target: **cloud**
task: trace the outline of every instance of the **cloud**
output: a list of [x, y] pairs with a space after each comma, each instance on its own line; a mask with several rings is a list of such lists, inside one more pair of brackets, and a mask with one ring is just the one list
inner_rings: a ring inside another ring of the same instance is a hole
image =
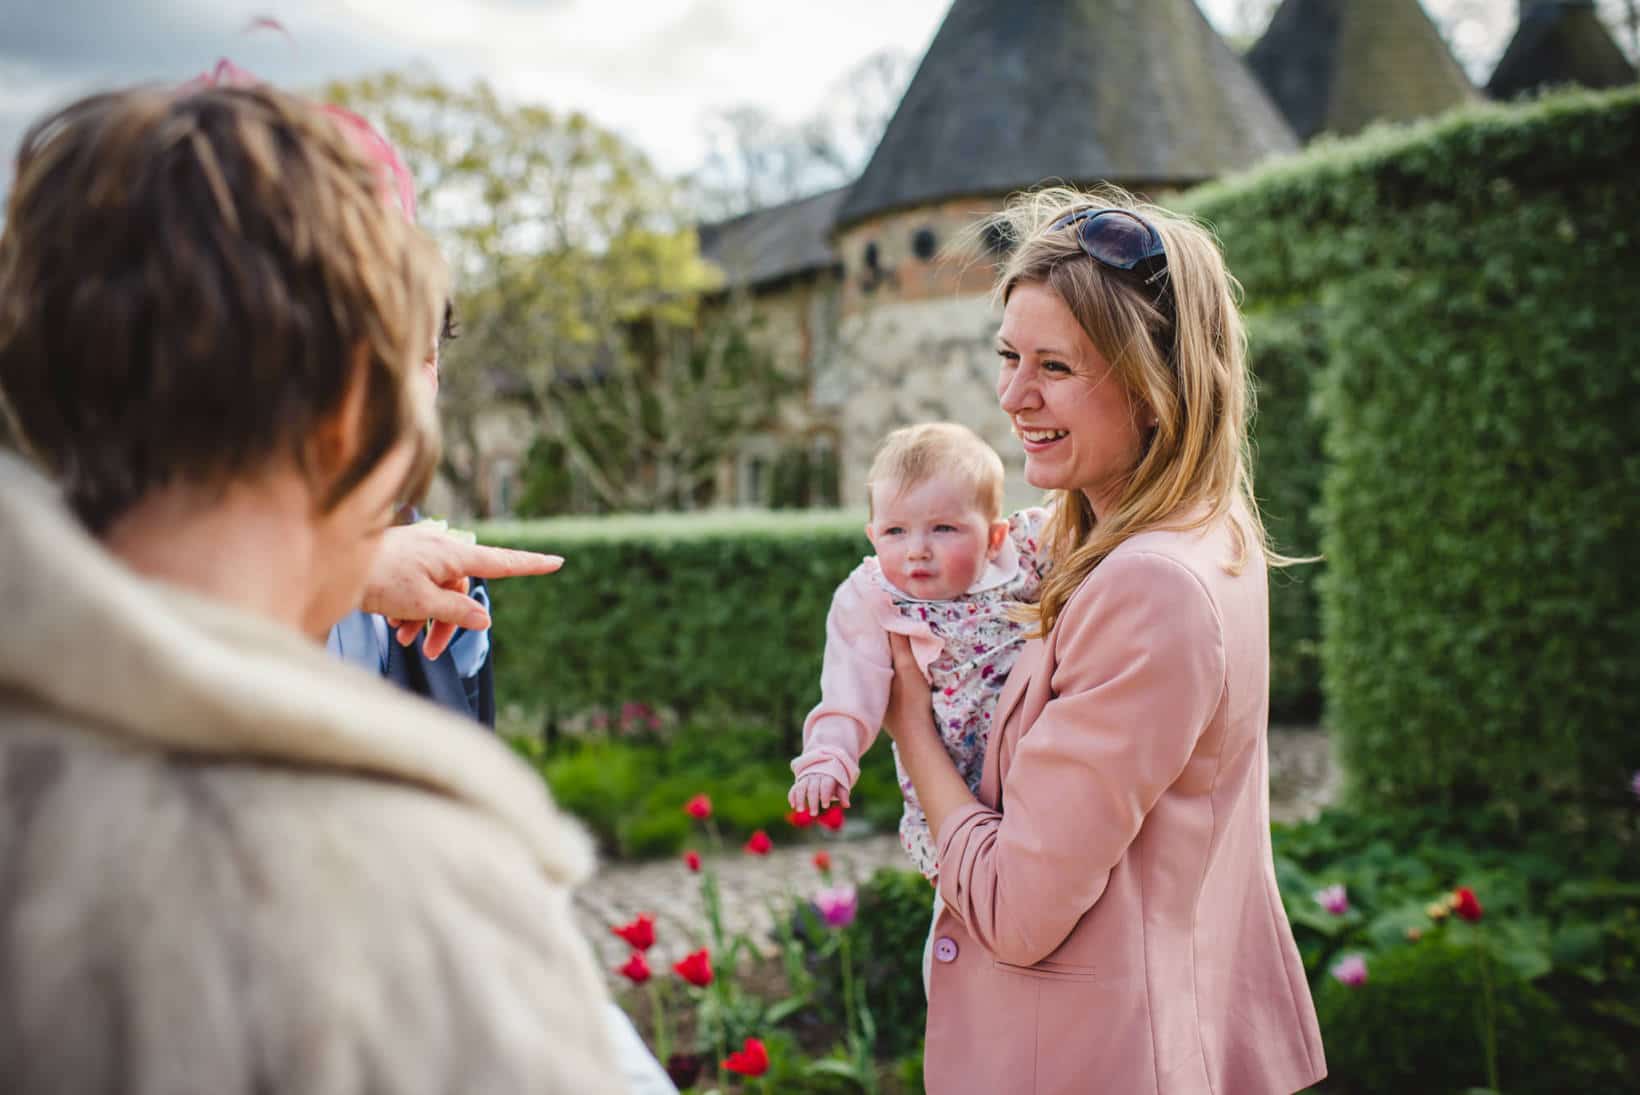
[[[0, 190], [9, 187], [9, 160], [25, 125], [48, 109], [91, 90], [144, 81], [179, 82], [207, 69], [223, 55], [277, 84], [302, 90], [380, 70], [424, 64], [452, 85], [485, 77], [504, 95], [564, 110], [577, 110], [635, 142], [669, 173], [690, 170], [704, 154], [703, 119], [713, 110], [750, 101], [788, 122], [813, 111], [836, 77], [866, 55], [887, 45], [917, 53], [931, 37], [950, 0], [836, 0], [824, 5], [745, 0], [641, 0], [613, 6], [606, 0], [0, 0], [8, 8], [0, 55]], [[289, 34], [245, 30], [254, 18], [276, 17]]]

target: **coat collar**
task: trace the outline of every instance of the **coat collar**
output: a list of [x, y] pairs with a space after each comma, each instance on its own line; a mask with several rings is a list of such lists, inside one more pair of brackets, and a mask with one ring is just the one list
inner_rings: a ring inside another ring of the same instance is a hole
[[492, 818], [526, 842], [548, 874], [569, 883], [589, 873], [593, 856], [585, 834], [555, 809], [541, 780], [487, 732], [332, 656], [320, 645], [275, 622], [136, 575], [89, 538], [40, 476], [13, 455], [0, 453], [0, 604], [6, 605], [13, 624], [0, 630], [0, 690], [27, 705], [136, 749], [225, 760], [258, 761], [407, 783], [464, 804]]

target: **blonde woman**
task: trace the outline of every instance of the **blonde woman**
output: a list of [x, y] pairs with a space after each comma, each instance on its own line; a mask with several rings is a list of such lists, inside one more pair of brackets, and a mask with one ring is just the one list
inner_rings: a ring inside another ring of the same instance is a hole
[[1036, 630], [998, 703], [977, 797], [956, 773], [930, 721], [928, 692], [902, 639], [895, 642], [896, 680], [887, 723], [936, 838], [942, 908], [935, 921], [925, 1072], [930, 1093], [986, 1092], [1258, 1095], [1299, 1091], [1325, 1076], [1322, 1046], [1306, 979], [1276, 887], [1269, 839], [1266, 734], [1268, 670], [1266, 542], [1248, 478], [1246, 429], [1250, 397], [1235, 289], [1214, 240], [1196, 224], [1118, 193], [1049, 189], [1010, 204], [999, 224], [1016, 245], [999, 274], [998, 397], [1025, 449], [1027, 481], [1054, 494], [1044, 545], [1052, 566], [1032, 615]]

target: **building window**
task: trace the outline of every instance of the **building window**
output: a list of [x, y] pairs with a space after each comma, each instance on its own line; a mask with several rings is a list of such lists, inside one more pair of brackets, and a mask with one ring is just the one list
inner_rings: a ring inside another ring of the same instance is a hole
[[747, 507], [766, 507], [770, 504], [772, 472], [779, 450], [773, 439], [765, 435], [749, 439], [741, 448], [736, 463], [736, 504]]
[[809, 481], [810, 491], [809, 506], [834, 508], [840, 505], [839, 488], [839, 470], [835, 444], [829, 436], [821, 436], [814, 439], [811, 450]]
[[912, 251], [918, 259], [926, 262], [934, 258], [937, 248], [937, 238], [932, 228], [924, 227], [919, 229], [913, 234], [911, 243]]

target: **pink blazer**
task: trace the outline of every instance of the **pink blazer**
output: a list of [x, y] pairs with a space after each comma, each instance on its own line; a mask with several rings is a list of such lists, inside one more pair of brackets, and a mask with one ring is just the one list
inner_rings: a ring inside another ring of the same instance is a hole
[[928, 1092], [1260, 1095], [1295, 1092], [1325, 1077], [1324, 1052], [1307, 982], [1275, 882], [1269, 831], [1267, 747], [1268, 631], [1265, 566], [1256, 554], [1236, 577], [1223, 569], [1232, 547], [1228, 519], [1197, 533], [1153, 532], [1132, 537], [1109, 556], [1072, 597], [1049, 638], [1028, 643], [999, 701], [978, 797], [980, 802], [949, 814], [939, 834], [941, 910], [934, 931], [925, 1070]]

